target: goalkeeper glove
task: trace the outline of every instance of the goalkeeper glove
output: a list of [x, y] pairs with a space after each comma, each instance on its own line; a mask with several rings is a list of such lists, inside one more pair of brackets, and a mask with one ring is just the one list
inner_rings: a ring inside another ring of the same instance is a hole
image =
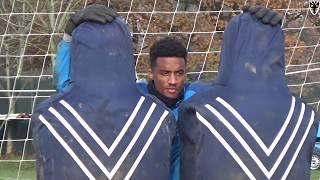
[[70, 17], [65, 28], [65, 33], [71, 36], [72, 34], [72, 32], [77, 26], [86, 21], [91, 21], [100, 23], [104, 24], [110, 22], [118, 16], [118, 14], [113, 9], [106, 7], [108, 6], [97, 4], [93, 4], [91, 5], [90, 5], [81, 10]]
[[273, 26], [278, 25], [276, 24], [281, 24], [282, 18], [282, 16], [278, 13], [271, 9], [269, 9], [265, 7], [260, 5], [255, 5], [257, 6], [245, 6], [242, 8], [243, 12], [248, 12], [252, 15], [254, 16], [263, 23], [266, 24], [270, 24]]

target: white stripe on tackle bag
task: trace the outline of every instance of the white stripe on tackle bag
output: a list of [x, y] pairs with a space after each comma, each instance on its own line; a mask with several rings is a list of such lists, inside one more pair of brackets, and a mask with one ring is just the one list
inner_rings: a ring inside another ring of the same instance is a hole
[[59, 102], [75, 117], [84, 128], [92, 137], [100, 147], [107, 155], [108, 156], [110, 156], [121, 140], [131, 124], [135, 118], [139, 110], [145, 99], [145, 97], [141, 96], [139, 100], [131, 114], [129, 118], [126, 122], [124, 126], [110, 147], [110, 148], [107, 147], [99, 137], [91, 128], [86, 122], [74, 108], [68, 103], [64, 100], [60, 100]]
[[287, 177], [297, 157], [301, 149], [303, 144], [304, 144], [306, 138], [310, 131], [312, 124], [314, 123], [315, 115], [314, 111], [312, 111], [312, 115], [311, 115], [309, 123], [307, 129], [304, 134], [302, 139], [299, 144], [298, 147], [295, 152], [293, 157], [290, 162], [282, 178], [281, 179], [281, 180], [285, 180]]
[[233, 149], [219, 133], [208, 121], [197, 112], [196, 111], [196, 115], [200, 122], [204, 124], [209, 130], [220, 142], [224, 147], [230, 154], [239, 165], [241, 168], [247, 175], [250, 179], [251, 180], [256, 180], [256, 179], [252, 173], [249, 169], [243, 162], [238, 155]]
[[91, 158], [96, 164], [103, 173], [108, 177], [109, 175], [109, 173], [107, 169], [100, 160], [95, 154], [92, 150], [85, 142], [75, 130], [60, 113], [59, 113], [52, 107], [50, 107], [49, 110], [62, 124], [71, 134], [77, 141], [85, 151]]
[[[296, 125], [291, 135], [284, 148], [281, 152], [273, 166], [269, 172], [261, 161], [250, 147], [233, 126], [214, 108], [207, 104], [206, 106], [229, 130], [241, 144], [248, 153], [257, 164], [262, 171], [269, 180], [271, 178], [281, 162], [283, 158], [287, 152], [298, 131], [304, 116], [305, 109], [305, 105], [302, 103], [300, 114]], [[197, 112], [197, 116], [200, 121], [210, 130], [213, 135], [217, 137], [217, 138], [228, 151], [244, 171], [248, 176], [251, 180], [253, 176], [254, 177], [250, 171], [241, 160], [238, 156], [234, 154], [234, 151], [221, 135], [216, 131], [210, 123]], [[312, 110], [312, 114], [310, 118], [308, 126], [302, 138], [290, 163], [287, 168], [283, 178], [287, 176], [296, 158], [307, 135], [314, 120], [314, 113]]]
[[240, 143], [252, 158], [268, 179], [272, 177], [274, 173], [277, 169], [285, 155], [296, 135], [301, 123], [304, 116], [305, 109], [305, 105], [303, 104], [302, 104], [300, 113], [297, 124], [296, 125], [290, 137], [285, 146], [278, 157], [276, 161], [269, 172], [262, 162], [251, 148], [246, 142], [235, 128], [214, 108], [208, 104], [204, 106], [210, 110], [227, 128], [235, 137]]
[[95, 180], [95, 178], [75, 153], [68, 145], [63, 139], [51, 125], [42, 115], [39, 115], [39, 119], [48, 129], [51, 133], [62, 146], [76, 163], [80, 168], [86, 175], [90, 180]]
[[143, 130], [150, 118], [157, 104], [153, 103], [149, 109], [145, 117], [139, 127], [133, 138], [117, 162], [113, 169], [109, 172], [102, 163], [88, 146], [79, 135], [60, 113], [57, 112], [54, 108], [50, 107], [49, 110], [63, 125], [73, 136], [79, 143], [82, 147], [89, 155], [92, 159], [98, 166], [103, 172], [107, 177], [108, 179], [112, 179], [112, 178], [118, 170], [125, 159], [135, 144]]
[[135, 161], [133, 165], [129, 171], [127, 175], [124, 179], [125, 180], [130, 180], [131, 177], [136, 168], [140, 162], [142, 158], [152, 142], [155, 136], [160, 128], [160, 127], [168, 114], [168, 111], [165, 111], [160, 118], [160, 119], [157, 123], [155, 128], [153, 130], [147, 141], [142, 150]]
[[269, 149], [253, 129], [247, 122], [240, 114], [239, 112], [223, 99], [219, 97], [216, 98], [216, 100], [231, 112], [242, 125], [246, 128], [249, 133], [255, 140], [259, 145], [267, 156], [270, 156], [276, 146], [280, 140], [280, 139], [285, 131], [292, 117], [294, 111], [295, 105], [295, 97], [292, 96], [291, 105], [290, 109], [288, 113], [285, 121], [279, 132], [277, 134], [274, 140], [270, 146], [269, 145]]

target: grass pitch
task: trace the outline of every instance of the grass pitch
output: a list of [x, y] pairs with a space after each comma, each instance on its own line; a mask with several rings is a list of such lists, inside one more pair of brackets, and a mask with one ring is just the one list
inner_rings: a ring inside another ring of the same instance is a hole
[[[21, 166], [19, 162], [0, 162], [0, 180], [11, 180], [15, 179], [24, 180], [34, 180], [36, 179], [35, 166], [35, 162], [23, 162], [22, 161]], [[20, 167], [20, 172], [19, 169], [19, 165]]]
[[[22, 162], [21, 165], [21, 167], [19, 162], [1, 162], [0, 160], [0, 180], [15, 180], [19, 179], [20, 180], [36, 180], [35, 166], [35, 162]], [[320, 170], [313, 170], [315, 171], [311, 171], [311, 180], [320, 180]], [[19, 165], [20, 167], [20, 172], [19, 171]]]

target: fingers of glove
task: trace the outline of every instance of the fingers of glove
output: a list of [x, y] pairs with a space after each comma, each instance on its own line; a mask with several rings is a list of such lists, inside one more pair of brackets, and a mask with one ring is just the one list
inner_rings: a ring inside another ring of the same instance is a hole
[[272, 10], [271, 10], [262, 18], [262, 22], [268, 24], [270, 24], [274, 26], [280, 23], [281, 23], [282, 19], [282, 16], [276, 12]]
[[105, 13], [106, 11], [108, 15], [114, 18], [118, 16], [117, 12], [113, 9], [108, 7], [105, 7], [106, 9]]
[[263, 18], [270, 10], [271, 12], [271, 10], [264, 7], [262, 8], [258, 11], [255, 13], [254, 14], [255, 17], [259, 19]]
[[73, 22], [72, 19], [72, 18], [71, 16], [67, 23], [65, 27], [65, 30], [64, 30], [66, 34], [70, 35], [71, 37], [72, 33], [72, 32], [76, 26]]
[[106, 17], [110, 18], [108, 17], [112, 17], [114, 18], [118, 16], [117, 12], [111, 8], [110, 8], [106, 6], [97, 4], [94, 4], [87, 7], [90, 8], [90, 12], [89, 10], [88, 13], [96, 14], [98, 16]]
[[270, 24], [274, 26], [278, 24], [281, 24], [282, 18], [282, 16], [280, 14], [276, 13], [276, 15], [270, 20]]
[[118, 16], [116, 12], [110, 8], [107, 7], [103, 5], [93, 4], [95, 5], [91, 5], [84, 9], [82, 13], [79, 12], [79, 14], [78, 19], [75, 19], [75, 24], [78, 25], [85, 21], [92, 21], [96, 22], [101, 23], [111, 22], [114, 18]]
[[100, 10], [96, 10], [92, 9], [93, 10], [89, 12], [89, 11], [85, 14], [83, 15], [79, 21], [79, 23], [81, 23], [85, 21], [92, 21], [100, 23], [104, 23], [105, 22], [105, 18], [106, 14], [105, 12]]
[[111, 22], [116, 18], [113, 16], [107, 15], [105, 19], [107, 21], [103, 23]]
[[118, 16], [118, 14], [113, 9], [106, 7], [105, 8], [104, 13], [103, 17], [104, 15], [104, 21], [103, 23], [111, 22], [112, 20]]
[[250, 7], [249, 5], [246, 5], [242, 7], [243, 12], [248, 12]]
[[264, 8], [264, 7], [260, 5], [255, 5], [257, 6], [250, 6], [248, 10], [251, 14], [253, 14], [257, 12], [263, 8]]
[[272, 11], [268, 11], [262, 18], [262, 22], [266, 24], [269, 24], [272, 18], [277, 15], [276, 12]]

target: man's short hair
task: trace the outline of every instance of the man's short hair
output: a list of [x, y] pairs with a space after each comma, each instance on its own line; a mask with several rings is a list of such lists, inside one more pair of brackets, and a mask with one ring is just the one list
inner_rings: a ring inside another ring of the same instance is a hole
[[179, 57], [184, 58], [186, 64], [187, 62], [187, 55], [188, 53], [185, 47], [181, 42], [176, 39], [168, 37], [155, 42], [151, 47], [150, 50], [150, 59], [149, 57], [151, 69], [153, 69], [156, 65], [156, 59], [159, 57]]

